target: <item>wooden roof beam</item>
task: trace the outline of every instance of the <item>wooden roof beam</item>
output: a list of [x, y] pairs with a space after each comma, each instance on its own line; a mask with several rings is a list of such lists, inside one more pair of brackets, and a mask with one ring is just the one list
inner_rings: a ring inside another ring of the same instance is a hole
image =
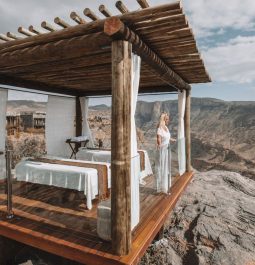
[[17, 36], [13, 33], [9, 32], [6, 33], [8, 34], [6, 34], [8, 38], [10, 38], [16, 40], [21, 39], [21, 38]]
[[74, 11], [70, 13], [70, 18], [78, 24], [86, 24], [86, 21], [82, 18], [75, 12]]
[[57, 16], [54, 20], [54, 24], [55, 23], [63, 28], [67, 28], [71, 26], [66, 22], [60, 18], [58, 17]]
[[0, 84], [14, 86], [24, 88], [40, 91], [62, 94], [66, 95], [77, 96], [84, 93], [84, 91], [75, 89], [66, 88], [62, 86], [50, 85], [37, 81], [27, 80], [17, 77], [4, 74], [0, 73]]
[[100, 5], [99, 7], [99, 11], [106, 17], [111, 17], [112, 15], [111, 14], [105, 6], [106, 5]]
[[[37, 45], [44, 44], [50, 42], [64, 39], [71, 38], [81, 35], [93, 33], [97, 31], [102, 31], [105, 21], [106, 20], [97, 20], [97, 21], [86, 23], [87, 24], [78, 25], [65, 29], [54, 32], [50, 34], [42, 34], [39, 36], [34, 36], [30, 38], [25, 38], [21, 40], [18, 40], [14, 42], [8, 42], [0, 44], [0, 54], [9, 51], [13, 51], [22, 48], [26, 48]], [[138, 17], [150, 16], [153, 14], [167, 11], [172, 10], [180, 10], [181, 12], [181, 7], [180, 2], [175, 2], [177, 3], [172, 3], [154, 7], [150, 7], [142, 10], [135, 11], [121, 15], [120, 16], [121, 20], [125, 22], [125, 23], [130, 21]], [[30, 26], [29, 29], [31, 32]]]
[[146, 1], [148, 0], [137, 0], [138, 4], [144, 9], [144, 8], [148, 8], [149, 6], [148, 2]]
[[85, 13], [83, 14], [91, 19], [91, 20], [95, 21], [101, 19], [97, 16], [96, 15], [92, 10], [88, 9], [90, 8], [85, 8], [83, 13]]
[[37, 35], [40, 35], [44, 33], [42, 32], [38, 29], [37, 30], [34, 26], [30, 25], [29, 27], [29, 31]]
[[192, 87], [187, 83], [176, 73], [168, 66], [164, 63], [158, 55], [150, 49], [136, 33], [131, 30], [117, 17], [111, 17], [106, 20], [104, 26], [104, 32], [114, 40], [121, 39], [128, 41], [132, 44], [134, 50], [142, 59], [145, 62], [150, 66], [157, 72], [159, 73], [160, 78], [170, 85], [175, 86], [181, 90], [185, 89], [188, 90]]
[[129, 12], [128, 8], [124, 5], [122, 1], [117, 1], [115, 5], [116, 7], [122, 14], [127, 13]]
[[10, 38], [3, 34], [0, 34], [0, 40], [8, 42], [6, 41], [11, 41], [14, 40]]
[[44, 20], [41, 24], [41, 27], [51, 32], [57, 31], [56, 30], [52, 25], [45, 21]]
[[28, 30], [22, 27], [19, 27], [18, 30], [18, 32], [28, 37], [33, 36], [34, 36], [34, 34]]
[[59, 61], [72, 58], [98, 53], [104, 53], [106, 49], [105, 48], [106, 46], [110, 46], [111, 41], [110, 37], [101, 32], [72, 38], [71, 40], [68, 39], [41, 45], [34, 46], [28, 53], [26, 48], [16, 50], [12, 52], [8, 52], [4, 54], [0, 54], [0, 73], [3, 68], [13, 66], [18, 63], [20, 64], [24, 64], [29, 62], [30, 64], [42, 62]]

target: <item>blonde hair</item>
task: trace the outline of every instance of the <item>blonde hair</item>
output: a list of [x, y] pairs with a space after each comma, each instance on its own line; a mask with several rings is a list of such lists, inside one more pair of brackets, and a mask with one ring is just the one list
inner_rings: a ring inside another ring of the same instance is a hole
[[170, 116], [165, 112], [162, 112], [160, 116], [158, 127], [159, 128], [160, 127], [164, 127], [166, 125], [165, 122], [166, 117]]

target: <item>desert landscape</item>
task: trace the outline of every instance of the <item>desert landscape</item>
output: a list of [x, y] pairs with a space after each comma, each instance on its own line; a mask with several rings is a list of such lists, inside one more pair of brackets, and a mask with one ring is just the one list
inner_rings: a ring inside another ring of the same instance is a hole
[[[195, 169], [201, 171], [207, 171], [213, 169], [225, 170], [237, 172], [250, 178], [255, 179], [255, 102], [228, 102], [216, 99], [204, 98], [192, 98], [191, 111], [192, 155], [192, 164]], [[171, 114], [170, 131], [175, 139], [177, 135], [178, 112], [176, 99], [167, 101], [150, 102], [140, 101], [137, 104], [136, 118], [137, 132], [138, 148], [147, 150], [153, 167], [155, 164], [155, 157], [156, 145], [155, 134], [159, 116], [163, 110]], [[8, 137], [10, 146], [14, 148], [14, 163], [18, 162], [23, 156], [45, 154], [45, 148], [44, 133], [30, 132], [31, 133], [24, 132], [19, 135], [13, 135]], [[111, 107], [104, 105], [99, 105], [89, 107], [89, 123], [94, 136], [96, 146], [100, 138], [103, 142], [103, 148], [110, 148], [111, 114]], [[20, 101], [9, 101], [8, 106], [8, 112], [33, 111], [46, 111], [46, 102]], [[177, 171], [177, 144], [172, 144], [173, 167]]]
[[[255, 212], [254, 199], [255, 161], [255, 102], [230, 102], [209, 98], [192, 98], [191, 119], [192, 147], [192, 163], [195, 173], [194, 179], [178, 202], [174, 210], [169, 216], [164, 226], [163, 238], [156, 238], [153, 242], [140, 262], [140, 265], [158, 264], [179, 265], [202, 265], [206, 264], [229, 265], [255, 265], [254, 247]], [[177, 100], [151, 102], [139, 101], [137, 105], [136, 117], [138, 148], [147, 150], [153, 169], [155, 165], [156, 148], [155, 135], [159, 115], [163, 111], [170, 113], [170, 130], [173, 137], [177, 138], [177, 127], [178, 117]], [[26, 156], [45, 154], [45, 138], [44, 131], [31, 130], [27, 132], [20, 132], [8, 136], [8, 144], [14, 150], [13, 157], [13, 166]], [[105, 148], [111, 148], [111, 108], [106, 105], [98, 105], [89, 107], [89, 123], [92, 130], [96, 147], [101, 139]], [[31, 248], [26, 248], [15, 257], [21, 261], [29, 260], [26, 264], [77, 264], [53, 255]], [[20, 101], [8, 101], [8, 112], [17, 113], [23, 110], [46, 112], [46, 102]], [[173, 174], [178, 171], [177, 144], [172, 144]], [[9, 241], [8, 245], [16, 248], [21, 247]]]

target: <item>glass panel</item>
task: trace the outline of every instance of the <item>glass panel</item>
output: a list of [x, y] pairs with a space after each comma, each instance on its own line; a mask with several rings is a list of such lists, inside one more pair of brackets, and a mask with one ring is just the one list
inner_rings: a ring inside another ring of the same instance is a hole
[[[77, 155], [78, 160], [65, 158], [70, 156], [72, 152], [68, 142], [62, 141], [66, 151], [65, 156], [50, 156], [46, 154], [45, 127], [48, 121], [45, 119], [46, 101], [43, 109], [39, 109], [42, 113], [33, 114], [33, 121], [28, 127], [20, 126], [19, 132], [9, 136], [9, 143], [14, 150], [14, 157], [13, 166], [15, 166], [15, 179], [13, 185], [13, 197], [14, 213], [22, 219], [22, 226], [27, 227], [31, 227], [38, 232], [60, 238], [64, 238], [70, 242], [76, 241], [86, 246], [101, 244], [102, 240], [97, 235], [97, 209], [99, 202], [109, 198], [108, 180], [110, 181], [110, 164], [108, 163], [111, 159], [110, 151], [101, 155], [95, 150], [82, 147]], [[23, 117], [22, 115], [20, 124], [24, 126]], [[104, 159], [104, 163], [97, 163], [97, 158], [99, 162]], [[56, 131], [55, 137], [58, 137], [59, 131]], [[44, 111], [44, 121], [41, 117]], [[98, 119], [98, 124], [102, 121]], [[90, 149], [91, 153], [86, 152]]]
[[[158, 101], [152, 102], [140, 101], [137, 106], [136, 121], [137, 128], [138, 148], [140, 150], [145, 150], [148, 157], [148, 160], [152, 170], [152, 173], [143, 178], [140, 184], [140, 196], [141, 222], [145, 217], [150, 215], [151, 210], [157, 208], [157, 203], [166, 195], [161, 192], [158, 192], [157, 188], [159, 181], [157, 170], [161, 167], [159, 165], [160, 161], [160, 151], [157, 147], [157, 130], [162, 112], [166, 112], [170, 116], [169, 123], [166, 124], [171, 134], [171, 141], [168, 149], [164, 150], [161, 154], [165, 159], [162, 163], [166, 163], [167, 160], [169, 165], [171, 164], [170, 168], [171, 186], [173, 186], [179, 178], [179, 165], [178, 156], [179, 152], [178, 131], [178, 104], [177, 95], [174, 95], [174, 99], [166, 101]], [[167, 178], [165, 173], [164, 178], [168, 183], [170, 177]], [[167, 155], [168, 151], [169, 158]]]

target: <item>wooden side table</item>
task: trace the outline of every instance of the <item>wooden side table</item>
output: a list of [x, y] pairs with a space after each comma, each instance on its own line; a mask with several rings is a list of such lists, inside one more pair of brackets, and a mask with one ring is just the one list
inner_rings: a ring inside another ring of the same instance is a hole
[[84, 146], [85, 148], [89, 141], [88, 139], [78, 140], [77, 140], [70, 138], [66, 140], [66, 143], [69, 144], [70, 147], [72, 151], [70, 158], [71, 159], [72, 159], [73, 155], [76, 160], [76, 155], [80, 146], [81, 148], [83, 143], [84, 144], [83, 148]]

